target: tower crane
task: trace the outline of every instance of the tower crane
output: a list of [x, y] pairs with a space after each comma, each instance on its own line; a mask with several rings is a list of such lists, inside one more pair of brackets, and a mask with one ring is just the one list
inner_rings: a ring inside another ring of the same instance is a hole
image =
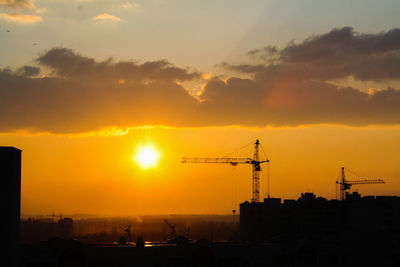
[[171, 230], [167, 237], [168, 240], [173, 239], [177, 237], [176, 227], [176, 223], [171, 223], [166, 219], [165, 218], [163, 219], [170, 229]]
[[127, 240], [130, 242], [132, 242], [131, 229], [130, 231], [131, 225], [129, 225], [125, 228], [121, 227], [119, 228], [125, 232], [127, 236]]
[[343, 201], [344, 200], [346, 199], [346, 196], [352, 185], [372, 184], [385, 184], [384, 180], [380, 179], [372, 179], [366, 180], [368, 179], [358, 180], [347, 180], [345, 175], [344, 168], [343, 166], [341, 169], [340, 181], [336, 181], [336, 182], [339, 186], [340, 193], [339, 196], [339, 200]]
[[264, 160], [260, 160], [259, 153], [259, 149], [260, 143], [257, 139], [254, 144], [254, 151], [253, 158], [231, 158], [227, 157], [217, 158], [193, 158], [185, 157], [182, 159], [182, 163], [226, 163], [235, 166], [239, 164], [252, 164], [252, 197], [251, 202], [259, 202], [260, 196], [260, 180], [261, 164], [269, 162], [269, 159]]

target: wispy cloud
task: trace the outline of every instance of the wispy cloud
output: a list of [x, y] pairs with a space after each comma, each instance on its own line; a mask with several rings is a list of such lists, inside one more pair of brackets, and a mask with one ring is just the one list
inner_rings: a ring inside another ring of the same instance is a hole
[[120, 4], [119, 7], [125, 9], [137, 10], [140, 9], [140, 5], [136, 3], [132, 2], [124, 2]]
[[12, 14], [4, 13], [0, 13], [0, 18], [4, 19], [5, 20], [20, 23], [26, 24], [30, 24], [39, 22], [43, 21], [43, 18], [40, 16], [36, 15], [22, 14], [16, 13]]
[[33, 8], [35, 7], [33, 3], [33, 1], [29, 0], [0, 0], [0, 7], [2, 6], [14, 8]]
[[35, 8], [35, 12], [38, 14], [43, 14], [48, 12], [48, 9], [46, 7], [43, 7], [39, 8]]
[[94, 17], [93, 16], [93, 20], [98, 21], [117, 21], [115, 22], [121, 21], [121, 18], [114, 16], [110, 14], [104, 13], [98, 15]]

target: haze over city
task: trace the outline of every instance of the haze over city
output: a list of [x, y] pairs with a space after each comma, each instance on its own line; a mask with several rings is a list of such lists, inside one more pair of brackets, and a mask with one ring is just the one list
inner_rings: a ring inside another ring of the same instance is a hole
[[[312, 0], [290, 1], [181, 1], [175, 0], [119, 1], [85, 0], [61, 1], [0, 0], [0, 145], [22, 148], [21, 216], [57, 213], [73, 215], [134, 216], [154, 214], [229, 214], [238, 204], [252, 198], [251, 166], [232, 166], [221, 164], [181, 164], [182, 157], [253, 157], [253, 145], [239, 151], [235, 150], [259, 139], [270, 162], [270, 194], [274, 197], [296, 199], [301, 192], [314, 192], [329, 199], [336, 198], [336, 181], [343, 165], [364, 179], [384, 178], [386, 184], [352, 188], [364, 195], [398, 195], [400, 188], [400, 54], [399, 1], [330, 1]], [[267, 195], [267, 167], [263, 166], [261, 177], [261, 197]]]

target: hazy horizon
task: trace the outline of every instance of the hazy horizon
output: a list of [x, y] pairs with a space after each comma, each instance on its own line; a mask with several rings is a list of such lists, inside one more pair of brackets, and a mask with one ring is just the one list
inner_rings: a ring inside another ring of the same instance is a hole
[[[21, 214], [103, 214], [119, 216], [133, 214], [230, 214], [242, 202], [252, 198], [252, 172], [249, 163], [233, 167], [228, 164], [181, 164], [182, 157], [253, 157], [253, 143], [258, 138], [270, 162], [270, 196], [295, 200], [304, 192], [311, 192], [328, 199], [336, 198], [336, 181], [344, 165], [349, 179], [384, 179], [386, 184], [353, 186], [361, 195], [399, 195], [400, 186], [400, 52], [399, 1], [354, 0], [350, 1], [301, 0], [297, 1], [258, 0], [247, 3], [242, 1], [120, 0], [113, 1], [95, 0], [52, 1], [48, 0], [1, 0], [0, 8], [0, 145], [22, 148], [22, 181]], [[268, 167], [262, 165], [260, 198], [266, 197]]]

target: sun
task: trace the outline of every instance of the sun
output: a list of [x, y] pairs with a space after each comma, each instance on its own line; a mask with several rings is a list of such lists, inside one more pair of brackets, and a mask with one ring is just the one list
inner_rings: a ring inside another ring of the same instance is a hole
[[136, 154], [134, 155], [134, 159], [137, 164], [142, 168], [145, 169], [152, 168], [156, 166], [157, 166], [160, 156], [160, 154], [153, 146], [149, 145], [147, 146], [142, 146], [138, 148]]

